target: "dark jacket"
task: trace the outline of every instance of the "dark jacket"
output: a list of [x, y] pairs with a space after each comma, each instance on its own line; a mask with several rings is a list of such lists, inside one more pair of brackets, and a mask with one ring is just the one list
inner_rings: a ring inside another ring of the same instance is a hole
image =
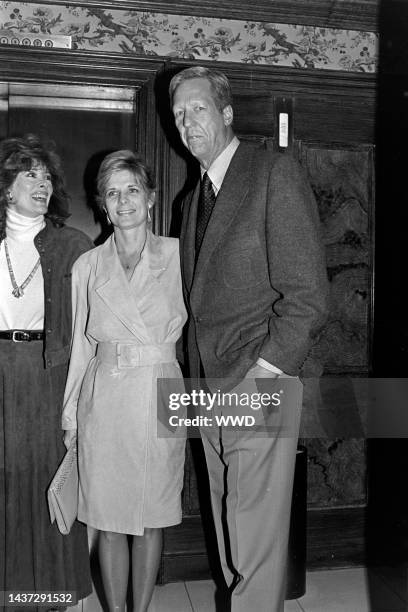
[[80, 231], [74, 228], [65, 226], [57, 227], [50, 220], [46, 218], [46, 227], [41, 230], [34, 239], [34, 243], [39, 253], [44, 281], [44, 301], [45, 305], [44, 324], [45, 337], [44, 342], [44, 365], [48, 368], [68, 362], [70, 349], [72, 312], [71, 299], [71, 269], [74, 262], [80, 255], [94, 246], [90, 238]]
[[195, 265], [195, 230], [199, 188], [185, 201], [180, 242], [184, 292], [190, 315], [188, 337], [190, 374], [194, 378], [198, 373], [198, 365], [201, 360], [206, 377], [242, 379], [259, 356], [288, 374], [298, 376], [312, 343], [326, 318], [328, 286], [316, 204], [300, 167], [290, 156], [273, 153], [241, 142], [228, 168]]

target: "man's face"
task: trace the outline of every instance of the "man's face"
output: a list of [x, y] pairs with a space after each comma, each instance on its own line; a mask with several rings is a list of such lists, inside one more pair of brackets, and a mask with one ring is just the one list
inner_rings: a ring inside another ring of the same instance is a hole
[[176, 124], [183, 142], [186, 147], [205, 169], [209, 168], [212, 163], [226, 147], [232, 138], [232, 131], [231, 126], [233, 115], [232, 107], [228, 105], [221, 112], [216, 106], [209, 81], [204, 78], [194, 78], [182, 82], [177, 88], [173, 97], [173, 112]]

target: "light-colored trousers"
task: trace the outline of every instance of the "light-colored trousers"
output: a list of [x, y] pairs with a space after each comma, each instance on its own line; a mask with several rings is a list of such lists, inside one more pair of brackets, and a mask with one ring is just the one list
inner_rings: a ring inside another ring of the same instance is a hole
[[[231, 595], [231, 612], [283, 612], [286, 581], [286, 564], [293, 482], [301, 409], [301, 399], [295, 393], [296, 399], [273, 415], [273, 433], [223, 429], [213, 426], [201, 430], [210, 483], [211, 500], [221, 564], [228, 587], [236, 583]], [[282, 434], [283, 424], [287, 432]], [[245, 391], [249, 385], [245, 380]]]

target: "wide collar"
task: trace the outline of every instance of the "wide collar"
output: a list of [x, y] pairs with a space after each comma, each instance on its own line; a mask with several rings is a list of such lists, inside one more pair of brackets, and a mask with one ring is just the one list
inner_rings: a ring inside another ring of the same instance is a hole
[[186, 202], [182, 228], [183, 250], [183, 270], [185, 282], [188, 290], [192, 290], [193, 285], [205, 269], [213, 252], [229, 228], [249, 190], [248, 169], [252, 164], [254, 147], [240, 143], [231, 161], [220, 190], [204, 236], [197, 261], [195, 263], [195, 236], [197, 212], [199, 193], [199, 185], [197, 185], [192, 195], [190, 203]]
[[[145, 341], [147, 332], [136, 301], [135, 292], [132, 288], [132, 283], [127, 280], [119, 259], [113, 233], [100, 248], [96, 269], [95, 290], [109, 308], [120, 320], [132, 334], [136, 336], [141, 342]], [[156, 280], [164, 271], [166, 266], [162, 239], [148, 230], [146, 243], [141, 260], [138, 265], [140, 272], [150, 275]], [[141, 334], [142, 330], [146, 332]]]

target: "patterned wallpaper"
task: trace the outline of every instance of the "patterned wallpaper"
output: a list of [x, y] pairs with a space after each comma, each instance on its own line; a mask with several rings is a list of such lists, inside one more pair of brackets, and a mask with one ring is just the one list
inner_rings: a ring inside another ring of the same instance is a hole
[[189, 59], [236, 62], [248, 64], [277, 65], [293, 67], [352, 71], [357, 72], [375, 72], [378, 54], [378, 37], [375, 33], [305, 26], [175, 15], [147, 12], [37, 4], [29, 2], [0, 1], [0, 33], [5, 30], [14, 34], [35, 33], [68, 35], [72, 37], [73, 48], [85, 50], [89, 49], [131, 54]]

